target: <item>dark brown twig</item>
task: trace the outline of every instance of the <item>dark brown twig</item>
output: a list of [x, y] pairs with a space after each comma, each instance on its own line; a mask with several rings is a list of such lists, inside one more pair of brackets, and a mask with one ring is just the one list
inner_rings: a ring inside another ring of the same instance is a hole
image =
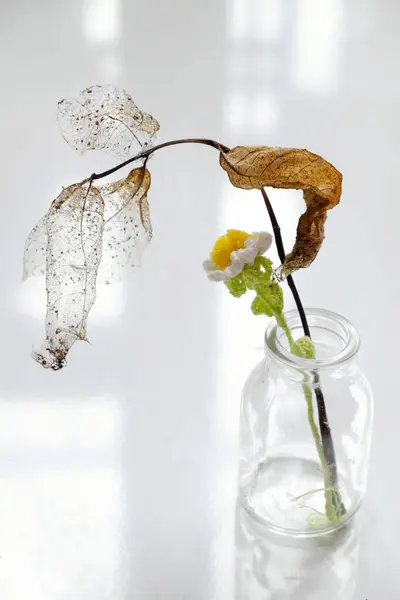
[[[320, 384], [319, 374], [314, 371], [315, 393], [317, 404], [321, 439], [325, 458], [330, 472], [331, 486], [335, 491], [333, 495], [333, 502], [337, 511], [339, 516], [343, 516], [346, 510], [341, 500], [338, 488], [337, 466], [333, 440], [327, 414], [324, 396]], [[269, 216], [273, 230], [279, 258], [283, 264], [286, 255], [283, 243], [280, 227], [268, 196], [264, 188], [261, 191]], [[305, 312], [297, 289], [292, 275], [288, 275], [287, 278], [288, 285], [291, 291], [297, 307], [305, 336], [311, 338], [310, 330]]]
[[133, 157], [106, 171], [98, 174], [93, 173], [90, 178], [93, 181], [109, 176], [122, 168], [134, 162], [143, 158], [147, 158], [156, 151], [163, 148], [171, 146], [190, 143], [207, 145], [212, 147], [221, 152], [228, 152], [230, 148], [211, 139], [197, 138], [185, 138], [162, 143], [160, 144], [143, 150]]

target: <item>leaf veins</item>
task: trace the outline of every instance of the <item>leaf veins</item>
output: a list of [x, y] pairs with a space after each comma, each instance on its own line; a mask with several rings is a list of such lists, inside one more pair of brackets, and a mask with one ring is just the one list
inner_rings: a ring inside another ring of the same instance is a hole
[[47, 215], [44, 215], [30, 233], [25, 243], [23, 262], [23, 280], [33, 276], [41, 275], [45, 275], [47, 239], [47, 228], [46, 223]]
[[122, 158], [128, 158], [133, 156], [144, 146], [150, 145], [154, 136], [159, 129], [159, 124], [151, 115], [140, 110], [127, 92], [112, 85], [95, 85], [82, 91], [77, 99], [63, 99], [58, 104], [58, 121], [62, 135], [67, 143], [73, 148], [82, 154], [89, 150], [102, 150], [115, 157]]
[[73, 185], [65, 189], [52, 204], [46, 217], [47, 238], [46, 263], [46, 288], [47, 292], [46, 339], [41, 349], [32, 356], [46, 368], [57, 370], [65, 365], [67, 354], [76, 340], [86, 340], [86, 324], [88, 315], [96, 296], [96, 278], [101, 259], [104, 222], [104, 203], [99, 191], [88, 183]]
[[100, 187], [100, 191], [105, 203], [104, 219], [105, 223], [103, 238], [103, 259], [101, 264], [100, 273], [101, 280], [107, 283], [121, 279], [126, 270], [140, 265], [142, 256], [152, 237], [152, 231], [147, 193], [150, 187], [151, 179], [149, 171], [144, 168], [136, 168], [131, 171], [126, 178]]
[[24, 279], [31, 276], [46, 273], [47, 302], [46, 329], [46, 339], [41, 350], [34, 353], [34, 358], [44, 366], [55, 370], [61, 368], [72, 345], [78, 339], [86, 340], [86, 324], [89, 312], [95, 300], [97, 280], [108, 283], [122, 278], [125, 271], [140, 264], [142, 255], [152, 237], [152, 232], [147, 195], [151, 181], [150, 173], [144, 166], [132, 170], [126, 178], [97, 188], [88, 183], [73, 185], [64, 190], [52, 204], [46, 216], [42, 218], [30, 234], [25, 247], [23, 274]]
[[324, 237], [324, 228], [327, 210], [332, 208], [340, 202], [342, 175], [328, 162], [321, 157], [306, 150], [291, 148], [251, 147], [238, 146], [227, 152], [220, 152], [220, 165], [227, 173], [232, 184], [237, 187], [245, 189], [260, 189], [267, 186], [283, 189], [301, 189], [307, 207], [305, 213], [300, 217], [297, 229], [296, 241], [292, 251], [286, 257], [281, 269], [281, 274], [286, 276], [295, 270], [309, 266], [315, 258], [322, 244]]
[[[103, 283], [109, 283], [123, 279], [126, 272], [132, 268], [140, 265], [143, 254], [152, 238], [152, 230], [149, 206], [147, 196], [151, 181], [149, 170], [138, 168], [131, 171], [125, 179], [98, 187], [104, 202], [104, 229], [103, 234], [102, 257], [97, 280]], [[44, 275], [46, 271], [47, 225], [47, 215], [45, 215], [32, 230], [26, 241], [23, 260], [23, 280], [33, 276]]]

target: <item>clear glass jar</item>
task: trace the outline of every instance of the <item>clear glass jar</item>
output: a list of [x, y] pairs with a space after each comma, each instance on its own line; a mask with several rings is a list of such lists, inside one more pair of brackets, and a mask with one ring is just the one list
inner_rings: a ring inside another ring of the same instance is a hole
[[[359, 348], [359, 336], [352, 324], [339, 315], [325, 310], [311, 309], [306, 312], [316, 353], [316, 359], [300, 358], [290, 353], [285, 333], [273, 322], [266, 331], [266, 356], [249, 376], [242, 395], [241, 418], [240, 495], [242, 504], [249, 514], [272, 531], [293, 536], [313, 536], [330, 532], [340, 527], [354, 515], [358, 509], [366, 488], [373, 415], [373, 399], [369, 385], [356, 360]], [[286, 314], [287, 322], [295, 340], [304, 336], [298, 312], [294, 310]]]

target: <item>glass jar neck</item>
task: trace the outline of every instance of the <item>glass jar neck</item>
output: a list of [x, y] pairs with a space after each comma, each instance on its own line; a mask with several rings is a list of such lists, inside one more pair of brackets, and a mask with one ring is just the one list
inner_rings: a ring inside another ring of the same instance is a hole
[[[306, 313], [312, 340], [315, 347], [315, 359], [300, 358], [290, 352], [288, 340], [283, 330], [273, 321], [269, 326], [265, 334], [266, 354], [274, 358], [277, 363], [283, 367], [314, 372], [326, 369], [335, 369], [348, 363], [357, 354], [360, 344], [358, 332], [348, 320], [338, 314], [322, 309], [307, 309]], [[300, 318], [297, 310], [292, 310], [285, 314], [286, 319], [294, 340], [304, 336]]]

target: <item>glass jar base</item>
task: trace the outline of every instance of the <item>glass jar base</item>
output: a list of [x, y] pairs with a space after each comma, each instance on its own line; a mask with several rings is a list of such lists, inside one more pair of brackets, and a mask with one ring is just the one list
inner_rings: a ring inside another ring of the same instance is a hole
[[[251, 482], [241, 489], [241, 503], [248, 513], [260, 523], [275, 533], [296, 537], [312, 537], [326, 534], [340, 528], [356, 513], [357, 507], [336, 520], [329, 520], [325, 511], [325, 496], [320, 464], [316, 461], [291, 455], [272, 457], [260, 465]], [[345, 481], [341, 478], [340, 494], [346, 506], [352, 505], [345, 493]]]

